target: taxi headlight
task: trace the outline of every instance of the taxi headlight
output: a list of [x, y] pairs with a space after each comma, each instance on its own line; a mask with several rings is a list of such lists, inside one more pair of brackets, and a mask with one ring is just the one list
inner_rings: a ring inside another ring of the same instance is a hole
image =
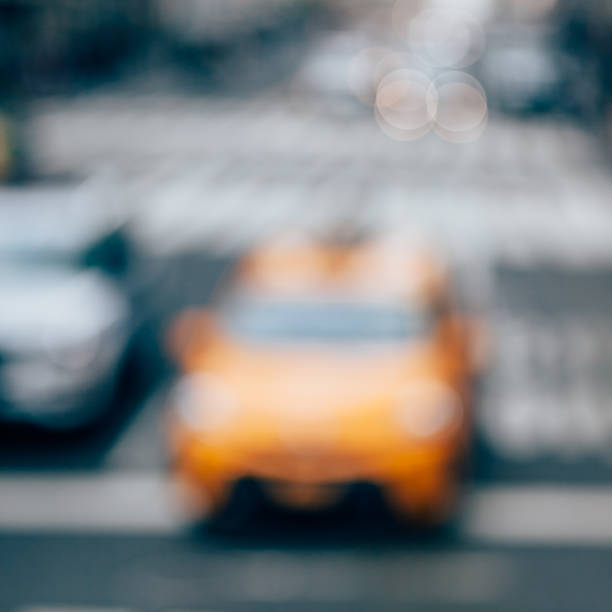
[[234, 404], [231, 392], [222, 381], [211, 376], [203, 374], [197, 374], [184, 377], [177, 384], [174, 390], [172, 401], [176, 415], [183, 424], [196, 432], [207, 433], [218, 431], [228, 425], [234, 415]]
[[453, 390], [441, 383], [434, 381], [423, 381], [406, 387], [401, 395], [397, 410], [397, 415], [400, 426], [408, 435], [422, 439], [433, 437], [458, 425], [462, 416], [462, 411], [460, 398]]

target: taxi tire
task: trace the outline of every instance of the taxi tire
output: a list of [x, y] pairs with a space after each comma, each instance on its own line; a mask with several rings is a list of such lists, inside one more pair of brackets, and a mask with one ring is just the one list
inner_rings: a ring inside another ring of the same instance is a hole
[[228, 499], [221, 505], [213, 510], [209, 516], [207, 522], [208, 529], [215, 533], [233, 533], [238, 532], [246, 528], [255, 516], [261, 504], [261, 492], [256, 482], [252, 480], [246, 479], [236, 482], [232, 488]]

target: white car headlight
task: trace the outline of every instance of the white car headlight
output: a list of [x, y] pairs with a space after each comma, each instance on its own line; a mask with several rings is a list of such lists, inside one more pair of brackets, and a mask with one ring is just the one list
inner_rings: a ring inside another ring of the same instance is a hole
[[105, 340], [101, 335], [97, 335], [64, 347], [55, 347], [50, 344], [45, 346], [45, 354], [52, 363], [58, 367], [66, 370], [75, 371], [83, 371], [93, 369], [97, 367], [99, 359], [102, 355], [104, 347]]
[[220, 380], [205, 374], [194, 374], [182, 378], [177, 384], [174, 390], [172, 403], [180, 420], [191, 429], [198, 432], [207, 433], [217, 431], [228, 425], [234, 415], [235, 407], [231, 392], [227, 386]]
[[406, 387], [401, 395], [397, 410], [397, 416], [399, 424], [408, 435], [422, 439], [433, 437], [459, 424], [462, 417], [462, 408], [460, 399], [453, 390], [441, 383], [431, 380], [426, 380], [413, 383]]

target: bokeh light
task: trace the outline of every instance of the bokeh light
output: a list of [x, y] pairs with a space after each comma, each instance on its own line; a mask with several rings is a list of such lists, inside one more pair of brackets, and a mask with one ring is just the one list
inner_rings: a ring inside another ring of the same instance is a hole
[[484, 49], [485, 37], [481, 26], [468, 15], [457, 11], [447, 10], [425, 10], [410, 22], [408, 33], [408, 41], [413, 52], [419, 57], [433, 66], [462, 68], [473, 64], [481, 55]]
[[460, 143], [473, 141], [481, 135], [486, 125], [488, 117], [488, 107], [486, 95], [480, 83], [473, 77], [466, 73], [454, 71], [442, 75], [431, 84], [436, 90], [437, 103], [434, 130], [441, 138], [453, 142]]
[[377, 92], [376, 103], [376, 118], [383, 131], [393, 138], [400, 140], [412, 140], [422, 137], [430, 130], [436, 110], [436, 91], [430, 80], [425, 74], [415, 70], [401, 69], [392, 72], [382, 79]]

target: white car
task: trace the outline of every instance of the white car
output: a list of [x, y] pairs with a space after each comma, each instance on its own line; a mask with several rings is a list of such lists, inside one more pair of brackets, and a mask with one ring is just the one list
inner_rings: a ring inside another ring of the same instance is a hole
[[72, 429], [91, 424], [108, 408], [114, 393], [131, 332], [130, 304], [117, 284], [103, 268], [85, 265], [93, 252], [105, 256], [105, 245], [114, 227], [96, 215], [93, 206], [79, 210], [70, 200], [78, 191], [57, 188], [41, 189], [24, 188], [0, 191], [0, 420], [38, 425], [51, 429]]

